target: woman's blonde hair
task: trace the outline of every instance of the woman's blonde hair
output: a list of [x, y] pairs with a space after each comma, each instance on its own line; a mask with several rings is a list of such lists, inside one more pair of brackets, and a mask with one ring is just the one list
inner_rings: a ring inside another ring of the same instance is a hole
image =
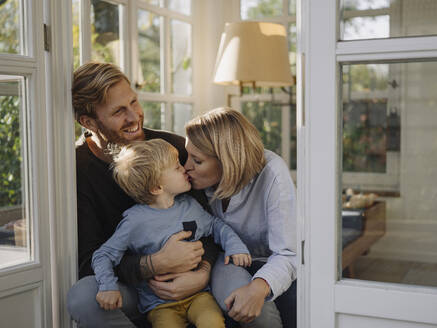
[[109, 63], [89, 62], [74, 70], [72, 88], [72, 102], [76, 120], [80, 123], [80, 116], [86, 115], [96, 119], [96, 105], [105, 104], [107, 99], [108, 90], [117, 83], [123, 80], [130, 84], [130, 82], [126, 75], [116, 66]]
[[114, 179], [124, 191], [138, 203], [146, 204], [150, 204], [154, 202], [156, 196], [151, 193], [152, 189], [158, 187], [161, 183], [161, 176], [163, 171], [178, 162], [178, 153], [177, 149], [163, 139], [154, 139], [146, 141], [137, 141], [122, 147], [119, 153], [114, 156], [114, 160], [112, 164]]
[[222, 166], [222, 176], [214, 194], [214, 198], [222, 199], [231, 197], [240, 191], [243, 187], [247, 185], [254, 176], [260, 172], [265, 165], [264, 148], [259, 134], [256, 128], [240, 113], [230, 108], [218, 108], [192, 119], [185, 127], [187, 137], [195, 147], [208, 156], [216, 157]]

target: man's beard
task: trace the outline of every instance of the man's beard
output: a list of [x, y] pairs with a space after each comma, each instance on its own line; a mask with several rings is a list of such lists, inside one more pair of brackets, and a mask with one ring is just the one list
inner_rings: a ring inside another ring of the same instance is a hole
[[118, 153], [121, 149], [123, 146], [128, 144], [133, 141], [124, 138], [122, 137], [117, 133], [112, 130], [108, 129], [102, 124], [100, 120], [96, 120], [99, 135], [103, 138], [106, 143], [106, 145], [103, 150], [104, 154], [114, 155]]

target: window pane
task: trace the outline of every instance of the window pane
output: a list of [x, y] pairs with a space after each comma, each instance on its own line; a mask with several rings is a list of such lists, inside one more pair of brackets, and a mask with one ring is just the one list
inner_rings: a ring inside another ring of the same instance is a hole
[[437, 21], [435, 18], [437, 14], [437, 1], [410, 0], [342, 0], [342, 27], [341, 40], [348, 40], [396, 37], [408, 36], [431, 35], [437, 34]]
[[140, 64], [139, 67], [140, 71], [139, 76], [138, 86], [140, 90], [150, 92], [160, 92], [161, 88], [160, 53], [160, 18], [161, 17], [146, 11], [138, 10], [138, 47]]
[[172, 10], [180, 12], [186, 15], [191, 15], [191, 0], [168, 0], [169, 2], [169, 9]]
[[176, 103], [175, 102], [172, 106], [173, 118], [173, 129], [172, 129], [175, 133], [180, 135], [185, 136], [185, 125], [192, 117], [192, 104]]
[[242, 19], [256, 19], [263, 18], [274, 17], [282, 15], [283, 4], [283, 0], [241, 0], [240, 5], [240, 11]]
[[165, 104], [156, 102], [141, 101], [140, 103], [143, 109], [144, 115], [144, 122], [143, 126], [147, 128], [156, 129], [162, 129], [164, 125], [163, 123], [164, 121]]
[[93, 60], [113, 63], [120, 66], [121, 60], [120, 38], [119, 27], [119, 6], [111, 4], [107, 2], [98, 0], [91, 0], [91, 7], [92, 49], [91, 56]]
[[437, 62], [411, 62], [403, 63], [357, 65], [346, 65], [342, 67], [343, 91], [343, 157], [342, 198], [343, 208], [341, 217], [342, 237], [339, 243], [342, 249], [342, 276], [365, 280], [429, 286], [437, 286], [437, 201], [437, 109], [437, 82], [435, 78], [437, 71]]
[[162, 7], [164, 2], [164, 0], [142, 0], [151, 5], [160, 6]]
[[296, 0], [289, 0], [289, 15], [295, 16], [296, 14]]
[[21, 31], [22, 25], [20, 12], [21, 8], [21, 0], [4, 0], [0, 2], [0, 53], [23, 54], [21, 35], [22, 35]]
[[0, 269], [10, 266], [26, 262], [31, 260], [29, 240], [29, 222], [26, 212], [25, 173], [24, 168], [23, 157], [25, 141], [23, 127], [23, 98], [22, 91], [25, 80], [21, 77], [0, 75], [0, 173], [1, 177], [0, 181], [1, 185], [0, 192]]
[[192, 85], [191, 46], [191, 24], [186, 23], [176, 20], [171, 20], [171, 43], [172, 65], [171, 69], [172, 75], [172, 92], [176, 94], [191, 95], [192, 91]]
[[79, 0], [72, 0], [72, 28], [73, 50], [73, 65], [74, 69], [78, 68], [80, 65], [80, 5]]
[[353, 172], [369, 172], [386, 173], [386, 145], [387, 104], [389, 93], [389, 79], [388, 64], [382, 64], [374, 65], [370, 64], [368, 65], [347, 65], [343, 67], [343, 170]]
[[288, 34], [289, 54], [289, 59], [291, 68], [291, 72], [294, 77], [296, 77], [296, 55], [297, 35], [296, 24], [294, 23], [289, 23], [288, 30]]
[[281, 155], [281, 128], [282, 116], [281, 107], [272, 105], [270, 102], [242, 102], [242, 112], [248, 119], [259, 131], [265, 148], [275, 152], [279, 155]]

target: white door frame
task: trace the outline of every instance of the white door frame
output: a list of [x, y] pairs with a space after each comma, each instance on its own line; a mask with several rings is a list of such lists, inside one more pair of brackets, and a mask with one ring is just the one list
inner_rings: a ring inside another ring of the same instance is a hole
[[50, 246], [52, 286], [52, 304], [53, 327], [72, 327], [72, 322], [66, 306], [67, 292], [77, 279], [77, 231], [76, 176], [74, 122], [71, 94], [71, 85], [73, 68], [72, 29], [72, 1], [46, 0], [45, 21], [49, 28], [50, 50], [45, 52], [47, 82], [46, 86], [47, 108], [47, 131], [49, 183], [48, 193], [51, 199], [50, 212]]
[[298, 183], [301, 189], [303, 184], [306, 190], [299, 189], [299, 207], [306, 218], [306, 263], [304, 267], [305, 276], [309, 281], [305, 295], [305, 303], [308, 307], [305, 311], [305, 323], [302, 327], [317, 327], [332, 328], [341, 326], [338, 320], [338, 314], [396, 320], [403, 322], [430, 324], [437, 324], [437, 288], [432, 288], [346, 279], [338, 280], [338, 242], [341, 229], [338, 225], [337, 219], [340, 208], [339, 190], [340, 176], [340, 124], [338, 111], [339, 101], [339, 71], [340, 63], [354, 63], [366, 61], [399, 60], [412, 60], [422, 58], [437, 59], [437, 37], [422, 37], [376, 40], [337, 42], [338, 1], [334, 0], [313, 0], [307, 2], [303, 0], [302, 16], [305, 28], [304, 51], [306, 55], [305, 68], [305, 126], [303, 134], [304, 141], [298, 144], [306, 149], [300, 151]]

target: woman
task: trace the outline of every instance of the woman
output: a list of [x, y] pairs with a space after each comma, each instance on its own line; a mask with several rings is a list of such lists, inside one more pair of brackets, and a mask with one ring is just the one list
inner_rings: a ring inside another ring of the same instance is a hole
[[284, 327], [296, 327], [296, 287], [294, 281], [296, 277], [296, 226], [295, 189], [286, 164], [279, 156], [270, 151], [264, 149], [258, 131], [242, 114], [229, 108], [218, 108], [194, 119], [186, 125], [186, 146], [188, 157], [185, 167], [194, 189], [205, 189], [214, 215], [218, 216], [234, 229], [249, 249], [254, 260], [252, 266], [248, 270], [230, 264], [224, 266], [222, 258], [217, 260], [212, 272], [212, 291], [222, 309], [233, 319], [246, 327], [282, 327], [281, 318]]

